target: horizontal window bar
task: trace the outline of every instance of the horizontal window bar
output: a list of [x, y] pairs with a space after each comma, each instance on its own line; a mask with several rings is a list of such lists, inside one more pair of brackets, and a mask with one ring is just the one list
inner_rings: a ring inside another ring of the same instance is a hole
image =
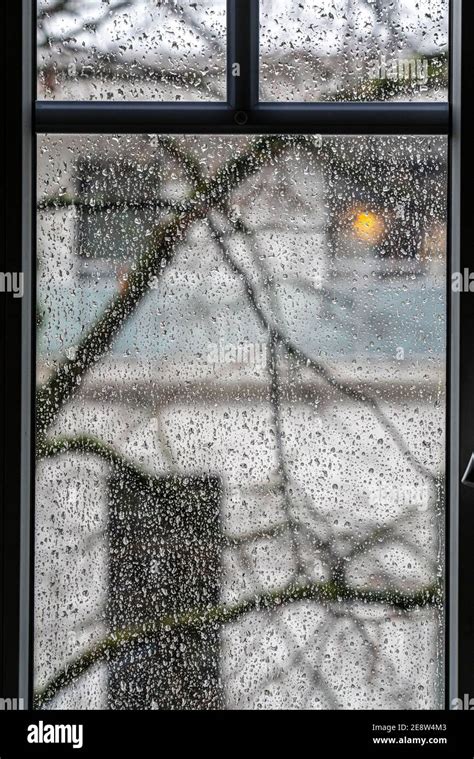
[[225, 104], [216, 103], [114, 102], [49, 102], [39, 101], [36, 105], [36, 131], [43, 133], [269, 133], [387, 134], [448, 134], [450, 130], [450, 110], [448, 103], [300, 103], [262, 103], [247, 111], [236, 110]]

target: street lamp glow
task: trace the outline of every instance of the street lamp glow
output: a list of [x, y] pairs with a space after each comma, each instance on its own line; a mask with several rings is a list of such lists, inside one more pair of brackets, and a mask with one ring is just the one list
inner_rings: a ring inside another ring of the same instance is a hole
[[353, 229], [355, 234], [361, 241], [372, 244], [376, 244], [380, 241], [384, 234], [385, 229], [384, 222], [381, 216], [371, 211], [359, 211], [356, 214], [353, 224]]

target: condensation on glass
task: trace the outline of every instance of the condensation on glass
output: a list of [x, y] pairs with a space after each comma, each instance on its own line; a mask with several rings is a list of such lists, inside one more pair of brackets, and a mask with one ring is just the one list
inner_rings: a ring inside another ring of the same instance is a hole
[[394, 98], [405, 101], [446, 101], [448, 89], [448, 34], [449, 0], [339, 0], [316, 0], [297, 2], [290, 0], [260, 0], [260, 98], [271, 101], [380, 101]]
[[43, 136], [38, 141], [38, 458], [35, 521], [35, 689], [37, 706], [136, 709], [440, 709], [443, 702], [443, 628], [446, 329], [446, 139], [438, 137], [69, 137]]
[[174, 0], [79, 0], [38, 0], [37, 35], [38, 81], [38, 98], [49, 100], [158, 100], [162, 101], [225, 100], [226, 30], [226, 0], [201, 0], [179, 3]]

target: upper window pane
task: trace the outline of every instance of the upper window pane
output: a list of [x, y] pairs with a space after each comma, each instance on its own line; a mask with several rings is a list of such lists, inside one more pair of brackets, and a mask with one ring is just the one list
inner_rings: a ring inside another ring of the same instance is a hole
[[260, 96], [262, 100], [303, 101], [381, 101], [394, 98], [406, 101], [423, 100], [447, 101], [448, 67], [447, 59], [449, 0], [305, 0], [297, 3], [292, 0], [260, 0]]
[[225, 100], [225, 40], [226, 0], [201, 0], [179, 3], [174, 0], [129, 0], [38, 0], [38, 99], [107, 100]]

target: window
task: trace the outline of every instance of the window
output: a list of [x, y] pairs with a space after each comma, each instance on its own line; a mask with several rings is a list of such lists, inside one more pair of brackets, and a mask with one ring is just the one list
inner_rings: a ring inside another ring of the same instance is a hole
[[459, 269], [459, 167], [457, 109], [457, 5], [443, 0], [407, 2], [232, 0], [221, 2], [42, 2], [38, 3], [37, 40], [35, 293], [28, 300], [36, 304], [35, 479], [31, 554], [31, 597], [32, 671], [23, 671], [35, 708], [186, 709], [441, 709], [471, 682], [459, 669], [469, 643], [468, 587], [458, 585], [457, 565], [467, 548], [458, 542], [458, 504], [470, 491], [458, 488], [459, 468], [467, 465], [468, 433], [458, 426], [469, 377], [465, 356], [460, 362], [459, 302], [450, 292], [450, 273]]
[[[123, 708], [284, 708], [290, 703], [301, 708], [395, 708], [400, 697], [413, 708], [435, 708], [443, 702], [443, 673], [435, 652], [445, 644], [440, 585], [445, 566], [439, 547], [442, 535], [445, 435], [445, 251], [421, 257], [421, 230], [446, 213], [446, 140], [439, 137], [324, 137], [316, 145], [311, 138], [177, 137], [158, 146], [146, 135], [116, 137], [114, 163], [93, 162], [107, 150], [107, 137], [41, 137], [39, 248], [38, 298], [45, 316], [37, 337], [41, 403], [37, 412], [48, 430], [39, 457], [36, 505], [36, 658], [38, 690], [58, 706], [89, 702]], [[173, 228], [173, 205], [167, 215], [148, 210], [152, 187], [184, 204], [194, 188], [185, 171], [188, 163], [205, 168], [199, 183], [210, 181], [237, 157], [244, 168], [228, 188], [216, 189], [206, 203], [206, 212], [168, 252], [164, 270], [156, 255], [155, 231]], [[79, 662], [107, 636], [154, 623], [170, 614], [234, 614], [219, 632], [203, 623], [198, 634], [183, 623], [167, 635], [152, 633], [111, 659], [108, 651], [62, 692], [48, 691], [48, 676], [73, 656]], [[83, 197], [93, 199], [93, 221], [87, 220], [87, 242], [120, 258], [119, 278], [100, 272], [87, 282], [76, 276], [74, 232], [65, 240], [70, 205], [56, 205], [49, 192], [54, 180], [63, 187], [75, 165], [81, 165]], [[382, 210], [356, 211], [350, 241], [340, 227], [341, 200], [352, 209], [371, 190]], [[67, 366], [81, 381], [77, 388], [52, 410], [50, 388]], [[109, 303], [133, 298], [113, 339], [101, 342]], [[379, 224], [378, 258], [399, 252], [391, 272], [379, 270], [372, 235]], [[134, 277], [150, 266], [151, 289], [134, 294]], [[116, 212], [103, 205], [101, 188], [106, 181], [116, 196]], [[96, 342], [85, 378], [77, 367], [87, 360], [84, 343]], [[238, 612], [251, 599], [269, 610]], [[134, 199], [148, 186], [146, 211]], [[271, 601], [278, 592], [289, 598], [278, 610]], [[421, 271], [402, 268], [404, 261], [426, 265]], [[65, 513], [58, 532], [56, 503]], [[401, 192], [406, 216], [398, 222]], [[259, 150], [259, 166], [247, 170]], [[352, 694], [352, 678], [358, 677], [358, 693]], [[60, 270], [52, 250], [63, 256]], [[364, 159], [364, 183], [357, 162]], [[61, 611], [74, 606], [74, 617]], [[177, 645], [184, 655], [174, 660]]]
[[192, 100], [225, 100], [226, 57], [226, 13], [225, 0], [201, 0], [189, 3], [144, 1], [127, 4], [117, 0], [108, 3], [92, 0], [59, 4], [45, 0], [39, 0], [37, 20], [38, 70], [37, 98], [47, 100], [158, 100], [169, 101]]
[[104, 160], [103, 156], [92, 160], [80, 160], [75, 167], [76, 178], [76, 197], [81, 200], [77, 212], [77, 223], [76, 227], [79, 271], [88, 276], [109, 272], [117, 277], [125, 277], [130, 266], [144, 250], [155, 223], [161, 211], [170, 207], [172, 202], [160, 197], [160, 166], [143, 165], [138, 161], [128, 158], [121, 161], [117, 156]]
[[404, 0], [395, 3], [375, 2], [355, 2], [316, 0], [312, 2], [293, 3], [289, 1], [262, 0], [260, 4], [260, 62], [261, 68], [260, 95], [262, 100], [298, 102], [326, 101], [382, 101], [397, 98], [408, 101], [446, 101], [448, 84], [448, 0], [423, 0], [417, 3]]

